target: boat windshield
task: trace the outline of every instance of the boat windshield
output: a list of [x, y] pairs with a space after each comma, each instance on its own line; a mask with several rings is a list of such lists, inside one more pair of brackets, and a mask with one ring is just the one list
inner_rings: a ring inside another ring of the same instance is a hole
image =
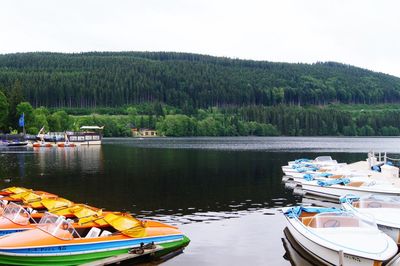
[[375, 222], [374, 218], [367, 215], [357, 215], [351, 212], [328, 212], [326, 213], [321, 213], [316, 215], [312, 217], [307, 217], [303, 218], [303, 223], [307, 226], [315, 228], [319, 228], [350, 227], [373, 227], [377, 228], [376, 222]]
[[3, 213], [3, 217], [4, 217], [16, 224], [23, 225], [28, 225], [29, 223], [30, 218], [31, 218], [29, 213], [21, 206], [15, 203], [11, 202], [6, 205], [6, 206]]
[[1, 216], [4, 212], [4, 208], [5, 209], [8, 202], [9, 201], [3, 200], [0, 199], [0, 214]]
[[80, 236], [76, 231], [69, 220], [66, 220], [64, 216], [59, 216], [49, 213], [45, 213], [45, 214], [41, 219], [38, 225], [38, 228], [45, 232], [46, 232], [53, 236], [63, 240], [70, 240], [74, 238], [80, 238]]
[[320, 157], [316, 157], [314, 161], [317, 162], [332, 162], [333, 160], [331, 156], [318, 156]]
[[362, 198], [358, 201], [353, 202], [353, 206], [355, 207], [362, 208], [400, 208], [400, 197], [396, 196], [385, 196], [371, 195], [366, 197]]

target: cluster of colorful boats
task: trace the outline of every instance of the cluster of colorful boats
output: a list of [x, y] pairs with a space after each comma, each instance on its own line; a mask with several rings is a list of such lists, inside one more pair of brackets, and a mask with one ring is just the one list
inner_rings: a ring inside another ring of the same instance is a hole
[[397, 183], [398, 177], [398, 168], [391, 165], [387, 165], [368, 158], [367, 164], [361, 163], [354, 167], [336, 161], [329, 157], [325, 156], [313, 160], [301, 159], [291, 162], [281, 168], [287, 176], [284, 180], [294, 182], [303, 188], [306, 192], [338, 199], [341, 204], [340, 208], [315, 207], [304, 205], [284, 208], [283, 212], [287, 221], [288, 230], [298, 244], [322, 264], [335, 265], [389, 265], [398, 252], [398, 246], [400, 242], [400, 188]]
[[36, 191], [19, 187], [10, 187], [0, 191], [0, 264], [9, 265], [79, 265], [133, 252], [143, 254], [143, 247], [157, 247], [151, 254], [157, 257], [182, 249], [189, 243], [189, 239], [176, 227], [152, 220], [140, 220], [127, 213], [121, 212], [107, 211], [84, 204], [78, 204], [50, 193], [42, 191]]

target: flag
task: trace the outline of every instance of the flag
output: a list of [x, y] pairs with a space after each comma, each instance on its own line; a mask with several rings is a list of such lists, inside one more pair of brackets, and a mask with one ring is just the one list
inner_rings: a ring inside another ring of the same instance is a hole
[[20, 116], [19, 121], [19, 127], [24, 127], [25, 124], [24, 119], [24, 113]]

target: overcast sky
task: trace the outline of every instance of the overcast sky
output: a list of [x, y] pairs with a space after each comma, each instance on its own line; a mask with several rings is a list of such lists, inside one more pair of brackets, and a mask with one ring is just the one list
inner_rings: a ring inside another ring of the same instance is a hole
[[358, 66], [400, 77], [400, 1], [394, 0], [259, 0], [236, 1], [232, 0], [103, 0], [16, 0], [14, 1], [2, 1], [0, 5], [0, 53], [39, 51], [70, 52], [95, 51], [166, 51], [189, 52], [236, 58], [288, 62], [298, 62], [335, 61]]

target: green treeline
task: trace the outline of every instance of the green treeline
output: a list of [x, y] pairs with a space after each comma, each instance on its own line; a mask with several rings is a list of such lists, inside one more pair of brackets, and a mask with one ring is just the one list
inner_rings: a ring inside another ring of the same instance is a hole
[[222, 58], [193, 54], [157, 52], [95, 52], [75, 54], [43, 53], [29, 53], [0, 55], [0, 87], [6, 95], [10, 94], [15, 82], [19, 82], [24, 99], [36, 107], [42, 106], [51, 107], [78, 107], [85, 108], [112, 107], [149, 102], [156, 102], [184, 109], [187, 114], [199, 108], [254, 105], [267, 106], [282, 104], [293, 105], [323, 105], [336, 102], [358, 104], [400, 103], [400, 78], [333, 62], [310, 64], [292, 64]]
[[[344, 106], [331, 105], [323, 107], [315, 106], [304, 107], [281, 105], [267, 107], [259, 106], [251, 106], [236, 108], [215, 108], [199, 109], [191, 114], [185, 114], [181, 109], [169, 106], [157, 104], [146, 104], [134, 105], [116, 108], [102, 108], [97, 112], [93, 110], [79, 109], [48, 109], [44, 107], [33, 108], [28, 102], [22, 102], [16, 106], [16, 115], [25, 114], [26, 128], [28, 133], [35, 134], [43, 126], [48, 130], [55, 131], [78, 130], [81, 125], [104, 125], [104, 136], [108, 137], [115, 136], [131, 136], [131, 128], [135, 127], [142, 128], [152, 128], [157, 129], [160, 135], [169, 136], [275, 136], [279, 135], [296, 136], [400, 136], [400, 109], [393, 106], [389, 109], [384, 106], [377, 108], [364, 109], [365, 105], [357, 110], [354, 105], [350, 110]], [[0, 107], [2, 102], [0, 93]]]

